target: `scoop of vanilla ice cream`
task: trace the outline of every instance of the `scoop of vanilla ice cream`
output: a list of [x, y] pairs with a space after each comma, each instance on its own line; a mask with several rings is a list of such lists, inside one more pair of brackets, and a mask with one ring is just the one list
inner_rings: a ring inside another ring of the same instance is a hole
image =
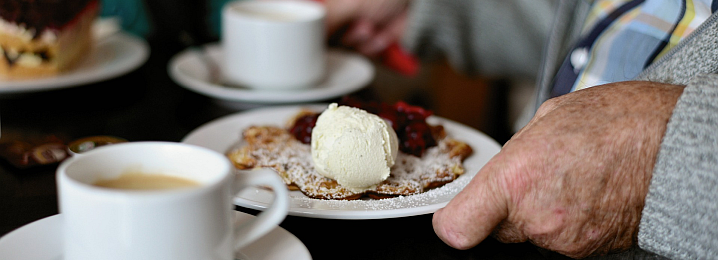
[[312, 131], [311, 146], [311, 153], [315, 168], [321, 175], [336, 180], [339, 184], [354, 190], [361, 190], [370, 188], [388, 178], [390, 174], [390, 168], [394, 165], [398, 152], [398, 139], [396, 133], [388, 123], [378, 116], [357, 108], [346, 106], [339, 106], [333, 102], [318, 118]]

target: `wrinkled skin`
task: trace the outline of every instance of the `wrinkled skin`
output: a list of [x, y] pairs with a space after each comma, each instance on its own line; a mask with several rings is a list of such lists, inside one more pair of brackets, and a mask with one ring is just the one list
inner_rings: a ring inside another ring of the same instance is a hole
[[329, 35], [336, 34], [339, 28], [346, 27], [347, 29], [340, 36], [342, 45], [353, 48], [357, 51], [369, 57], [377, 57], [393, 43], [398, 41], [406, 26], [408, 11], [409, 0], [324, 0], [327, 8], [327, 13], [326, 22]]
[[506, 243], [529, 241], [538, 246], [575, 258], [604, 254], [629, 248], [637, 243], [638, 226], [657, 154], [669, 117], [684, 87], [650, 82], [620, 82], [577, 91], [545, 102], [528, 125], [512, 137], [503, 148], [447, 206], [434, 214], [433, 223], [435, 232], [446, 244], [459, 249], [469, 249], [490, 235]]

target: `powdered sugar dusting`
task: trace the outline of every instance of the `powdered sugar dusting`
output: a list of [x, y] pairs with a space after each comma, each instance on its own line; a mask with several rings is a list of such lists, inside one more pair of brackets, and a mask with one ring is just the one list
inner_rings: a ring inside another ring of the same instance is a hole
[[[456, 146], [457, 142], [448, 138], [441, 139], [437, 146], [427, 149], [421, 158], [400, 152], [397, 158], [397, 163], [392, 167], [390, 177], [382, 183], [365, 190], [355, 190], [346, 188], [338, 184], [333, 180], [323, 177], [315, 170], [311, 156], [310, 146], [294, 139], [290, 133], [282, 128], [274, 126], [253, 126], [244, 130], [242, 137], [247, 142], [229, 154], [229, 158], [238, 163], [240, 168], [254, 168], [261, 167], [274, 169], [282, 177], [286, 184], [297, 186], [307, 197], [323, 199], [356, 199], [364, 195], [395, 196], [414, 196], [428, 191], [432, 187], [441, 186], [451, 182], [463, 173], [462, 159], [470, 153], [471, 149], [465, 146]], [[468, 149], [457, 149], [463, 147]]]
[[322, 200], [310, 198], [299, 193], [292, 195], [292, 207], [305, 208], [319, 208], [327, 210], [382, 211], [409, 208], [417, 208], [447, 202], [446, 198], [455, 195], [465, 187], [472, 178], [469, 176], [463, 176], [448, 184], [419, 194], [382, 199], [341, 200]]

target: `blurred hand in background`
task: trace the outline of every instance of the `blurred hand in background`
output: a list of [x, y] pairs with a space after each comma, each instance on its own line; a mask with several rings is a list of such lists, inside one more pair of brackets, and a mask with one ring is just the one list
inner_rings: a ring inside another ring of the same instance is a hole
[[336, 39], [335, 43], [351, 48], [369, 57], [376, 57], [384, 51], [392, 44], [399, 41], [407, 23], [408, 11], [410, 0], [323, 0], [327, 8], [327, 29], [331, 39]]

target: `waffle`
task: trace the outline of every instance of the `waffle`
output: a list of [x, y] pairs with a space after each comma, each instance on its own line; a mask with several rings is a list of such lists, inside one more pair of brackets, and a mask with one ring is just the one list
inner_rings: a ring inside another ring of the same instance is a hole
[[229, 151], [227, 155], [236, 167], [240, 169], [250, 169], [262, 167], [274, 169], [281, 177], [290, 190], [298, 190], [310, 198], [336, 200], [353, 200], [367, 197], [375, 199], [379, 199], [418, 194], [433, 188], [439, 187], [454, 180], [464, 173], [462, 161], [472, 153], [472, 148], [466, 143], [447, 137], [442, 125], [432, 126], [432, 134], [437, 138], [437, 146], [427, 149], [421, 158], [400, 152], [388, 178], [371, 189], [362, 191], [355, 191], [342, 186], [332, 179], [324, 177], [315, 170], [311, 156], [310, 145], [301, 143], [286, 129], [278, 126], [250, 126], [242, 132], [242, 145]]

